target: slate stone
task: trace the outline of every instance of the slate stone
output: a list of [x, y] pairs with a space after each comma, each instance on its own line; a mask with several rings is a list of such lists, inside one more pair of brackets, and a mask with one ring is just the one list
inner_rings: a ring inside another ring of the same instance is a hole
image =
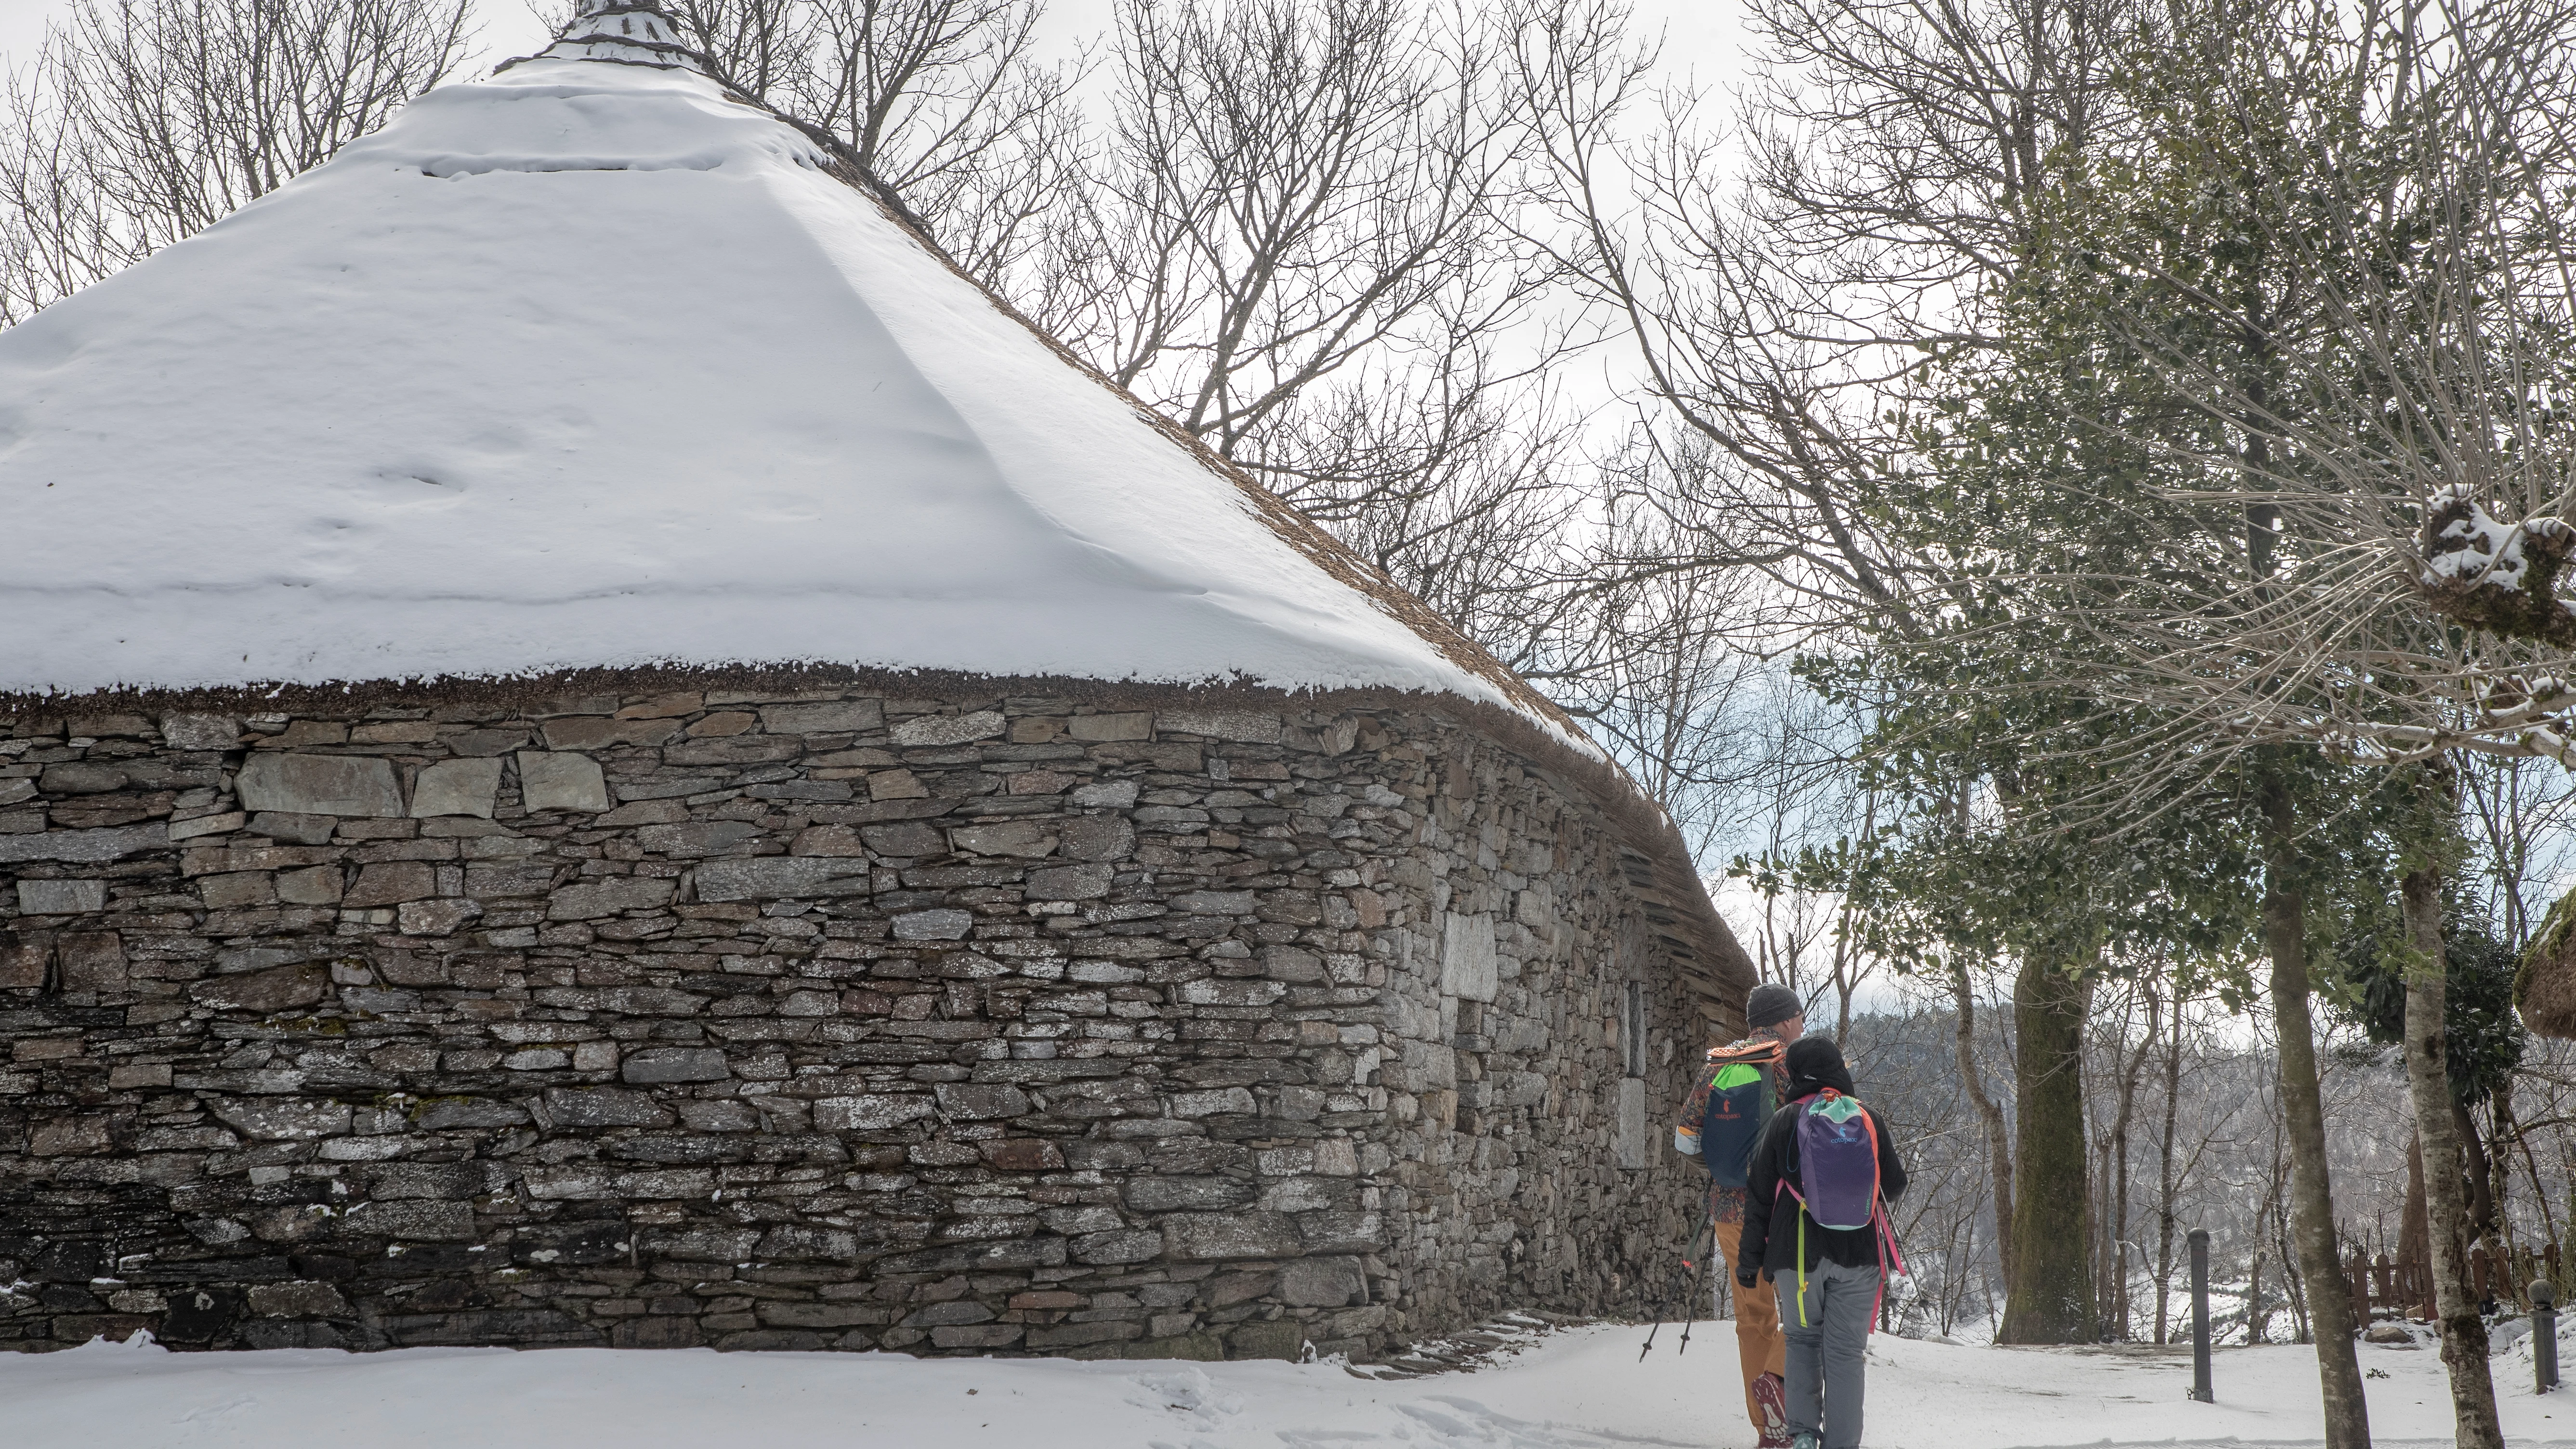
[[351, 1128], [352, 1107], [342, 1102], [285, 1097], [277, 1098], [224, 1098], [211, 1100], [207, 1107], [219, 1118], [248, 1137], [269, 1140], [307, 1140], [344, 1134]]
[[954, 1120], [983, 1120], [1018, 1116], [1026, 1113], [1032, 1108], [1028, 1095], [1017, 1087], [1006, 1084], [942, 1083], [934, 1087], [941, 1115]]
[[1139, 798], [1140, 785], [1132, 779], [1089, 783], [1074, 787], [1069, 795], [1070, 802], [1077, 807], [1123, 809], [1133, 807]]
[[119, 934], [112, 932], [80, 932], [64, 934], [57, 942], [57, 963], [63, 990], [75, 992], [122, 991], [128, 986], [129, 963]]
[[468, 1161], [440, 1163], [396, 1163], [377, 1166], [360, 1174], [369, 1196], [381, 1200], [406, 1199], [467, 1200], [485, 1188], [485, 1164]]
[[417, 818], [448, 816], [492, 817], [502, 769], [499, 758], [451, 759], [424, 767], [415, 779], [410, 814]]
[[620, 1073], [624, 1080], [637, 1084], [683, 1083], [722, 1081], [732, 1076], [725, 1052], [718, 1048], [652, 1047], [629, 1053], [621, 1064]]
[[635, 832], [636, 843], [648, 852], [675, 857], [704, 857], [724, 854], [747, 842], [757, 839], [762, 833], [757, 825], [740, 821], [715, 821], [647, 826]]
[[515, 1228], [511, 1249], [512, 1260], [523, 1263], [581, 1266], [626, 1262], [631, 1252], [632, 1230], [622, 1221], [529, 1224]]
[[819, 1131], [881, 1131], [933, 1115], [937, 1108], [931, 1096], [910, 1094], [864, 1094], [820, 1099], [814, 1103], [813, 1124]]
[[345, 1318], [354, 1316], [351, 1306], [339, 1290], [330, 1283], [298, 1281], [254, 1286], [248, 1290], [247, 1303], [251, 1314], [273, 1317], [316, 1317]]
[[944, 834], [934, 827], [908, 822], [862, 826], [859, 833], [868, 850], [878, 855], [897, 857], [922, 857], [942, 855], [947, 851]]
[[328, 972], [323, 966], [306, 963], [235, 975], [219, 976], [190, 985], [189, 996], [199, 1004], [221, 1010], [269, 1013], [319, 1003], [329, 992]]
[[550, 1116], [558, 1127], [592, 1128], [607, 1127], [659, 1127], [671, 1125], [675, 1119], [671, 1111], [650, 1096], [605, 1087], [581, 1090], [558, 1088], [548, 1089], [542, 1097]]
[[763, 729], [771, 733], [796, 734], [827, 734], [873, 732], [884, 727], [882, 702], [872, 699], [861, 699], [762, 706], [758, 711]]
[[249, 833], [295, 844], [314, 846], [327, 844], [338, 826], [337, 817], [271, 811], [252, 815], [246, 827]]
[[41, 860], [87, 863], [100, 863], [170, 847], [168, 824], [156, 821], [127, 827], [0, 834], [0, 863]]
[[1070, 1251], [1074, 1260], [1088, 1265], [1105, 1266], [1128, 1264], [1150, 1261], [1162, 1255], [1166, 1247], [1165, 1234], [1154, 1230], [1122, 1230], [1084, 1234], [1071, 1240]]
[[1283, 719], [1277, 714], [1235, 709], [1185, 709], [1160, 710], [1156, 725], [1162, 732], [1191, 734], [1226, 741], [1277, 745], [1284, 736]]
[[1198, 1211], [1236, 1207], [1248, 1202], [1253, 1195], [1249, 1184], [1222, 1177], [1183, 1177], [1138, 1176], [1129, 1179], [1123, 1192], [1127, 1206], [1136, 1212]]
[[274, 880], [278, 899], [291, 904], [326, 905], [339, 903], [345, 890], [343, 868], [334, 863], [280, 872]]
[[879, 1260], [876, 1266], [883, 1273], [921, 1273], [940, 1274], [1008, 1271], [1061, 1266], [1066, 1262], [1067, 1242], [1059, 1237], [1009, 1239], [1003, 1242], [962, 1244], [890, 1255]]
[[611, 1328], [610, 1346], [620, 1349], [656, 1350], [706, 1347], [704, 1336], [695, 1318], [658, 1316], [618, 1320]]
[[1344, 1307], [1367, 1302], [1366, 1276], [1358, 1259], [1338, 1256], [1302, 1259], [1288, 1264], [1281, 1272], [1279, 1290], [1282, 1301], [1291, 1306]]
[[973, 917], [971, 913], [959, 910], [942, 909], [901, 914], [894, 917], [893, 930], [897, 940], [930, 941], [963, 939], [972, 929]]
[[384, 907], [426, 898], [436, 894], [435, 873], [429, 862], [395, 861], [365, 865], [340, 902], [348, 908]]
[[514, 1103], [479, 1097], [439, 1099], [425, 1104], [419, 1110], [419, 1125], [425, 1130], [438, 1131], [523, 1125], [529, 1121], [529, 1113]]
[[1108, 894], [1113, 882], [1113, 870], [1106, 864], [1051, 867], [1030, 871], [1027, 882], [1027, 893], [1031, 899], [1076, 901], [1100, 899]]
[[1178, 1213], [1160, 1220], [1170, 1259], [1187, 1262], [1294, 1257], [1305, 1252], [1305, 1244], [1289, 1216], [1272, 1213], [1253, 1212], [1220, 1214]]
[[1067, 822], [1060, 835], [1062, 854], [1071, 859], [1082, 861], [1109, 862], [1127, 859], [1135, 853], [1136, 829], [1128, 819], [1114, 815], [1101, 815]]
[[523, 806], [531, 812], [550, 811], [593, 813], [609, 810], [611, 804], [602, 769], [595, 759], [583, 754], [563, 751], [549, 752], [522, 751], [516, 755]]
[[1067, 723], [1067, 731], [1071, 739], [1086, 742], [1143, 741], [1153, 738], [1155, 716], [1149, 712], [1099, 713], [1073, 716]]
[[653, 910], [669, 904], [677, 889], [675, 881], [643, 877], [610, 877], [561, 886], [550, 895], [547, 914], [549, 920], [592, 920], [634, 910]]
[[1226, 1114], [1249, 1115], [1258, 1112], [1257, 1103], [1249, 1091], [1242, 1088], [1227, 1088], [1207, 1091], [1175, 1093], [1169, 1098], [1172, 1115], [1183, 1118], [1195, 1118]]
[[699, 1227], [683, 1231], [642, 1230], [637, 1240], [638, 1250], [654, 1256], [694, 1261], [721, 1262], [740, 1262], [751, 1258], [760, 1236], [758, 1231]]
[[66, 915], [102, 911], [106, 906], [107, 888], [104, 880], [22, 880], [16, 883], [19, 911], [31, 915]]
[[769, 1229], [762, 1237], [755, 1251], [758, 1259], [774, 1261], [845, 1261], [857, 1254], [856, 1236], [845, 1230], [799, 1226], [780, 1226]]
[[575, 717], [548, 719], [540, 726], [547, 743], [553, 751], [579, 751], [606, 748], [622, 745], [655, 746], [662, 744], [679, 732], [679, 722], [671, 719], [622, 720]]
[[246, 810], [367, 818], [400, 818], [406, 813], [391, 760], [368, 755], [322, 756], [259, 752], [246, 761], [236, 779], [237, 794]]
[[1226, 1333], [1227, 1357], [1233, 1360], [1281, 1360], [1293, 1362], [1301, 1360], [1306, 1340], [1305, 1325], [1294, 1319], [1247, 1322]]
[[1355, 1212], [1309, 1212], [1297, 1215], [1296, 1222], [1305, 1251], [1313, 1253], [1367, 1253], [1380, 1251], [1386, 1246], [1387, 1234], [1383, 1217], [1378, 1213]]
[[422, 1200], [371, 1202], [342, 1220], [344, 1236], [382, 1237], [412, 1241], [474, 1242], [478, 1236], [471, 1203]]
[[163, 741], [171, 749], [193, 751], [223, 751], [233, 749], [239, 740], [240, 730], [237, 720], [224, 715], [199, 713], [166, 715], [159, 724]]
[[1042, 857], [1055, 853], [1059, 842], [1058, 837], [1036, 823], [1014, 821], [997, 824], [954, 828], [948, 833], [957, 852], [991, 856]]
[[692, 877], [698, 900], [713, 903], [786, 898], [799, 899], [865, 895], [872, 887], [865, 859], [821, 856], [763, 856], [705, 862], [694, 869]]
[[956, 745], [1001, 736], [1007, 730], [1007, 720], [1001, 713], [980, 711], [956, 716], [924, 715], [905, 720], [895, 725], [890, 732], [892, 743], [901, 747]]
[[83, 763], [62, 763], [46, 767], [40, 779], [40, 787], [46, 793], [59, 795], [105, 793], [122, 790], [129, 784], [129, 776], [122, 771], [106, 766]]

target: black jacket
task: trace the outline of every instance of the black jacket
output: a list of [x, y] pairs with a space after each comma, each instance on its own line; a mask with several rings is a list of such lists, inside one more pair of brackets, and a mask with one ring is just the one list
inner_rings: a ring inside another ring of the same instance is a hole
[[[1814, 1083], [1799, 1083], [1804, 1095], [1774, 1111], [1756, 1145], [1750, 1165], [1748, 1199], [1737, 1266], [1764, 1269], [1776, 1274], [1812, 1269], [1821, 1258], [1852, 1268], [1879, 1264], [1879, 1246], [1872, 1229], [1831, 1230], [1808, 1219], [1805, 1226], [1806, 1262], [1796, 1261], [1802, 1203], [1780, 1185], [1785, 1182], [1804, 1188], [1796, 1159], [1795, 1108], [1814, 1092]], [[1882, 1119], [1874, 1115], [1882, 1199], [1892, 1203], [1903, 1191], [1908, 1179]]]

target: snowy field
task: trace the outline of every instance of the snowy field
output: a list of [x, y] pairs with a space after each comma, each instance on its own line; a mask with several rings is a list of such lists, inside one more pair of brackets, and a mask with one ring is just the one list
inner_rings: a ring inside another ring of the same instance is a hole
[[[1044, 1446], [1048, 1449], [1333, 1449], [1375, 1445], [1549, 1449], [1750, 1444], [1736, 1398], [1730, 1328], [1703, 1324], [1686, 1358], [1674, 1355], [1670, 1327], [1642, 1365], [1640, 1327], [1569, 1329], [1477, 1371], [1371, 1383], [1334, 1364], [917, 1360], [891, 1355], [465, 1350], [187, 1354], [101, 1343], [54, 1355], [0, 1357], [0, 1420], [11, 1444], [123, 1449], [524, 1446], [534, 1449], [798, 1449], [808, 1446]], [[2189, 1403], [2187, 1355], [1958, 1347], [1880, 1337], [1872, 1343], [1869, 1449], [2009, 1449], [2013, 1446], [2285, 1445], [2320, 1439], [2312, 1351], [2290, 1346], [2226, 1350], [2217, 1357], [2218, 1404]], [[2449, 1414], [2435, 1352], [2365, 1346], [2374, 1437], [2381, 1449], [2449, 1441]], [[2527, 1357], [2499, 1354], [2504, 1427], [2513, 1445], [2576, 1445], [2576, 1386], [2542, 1399], [2529, 1392]]]

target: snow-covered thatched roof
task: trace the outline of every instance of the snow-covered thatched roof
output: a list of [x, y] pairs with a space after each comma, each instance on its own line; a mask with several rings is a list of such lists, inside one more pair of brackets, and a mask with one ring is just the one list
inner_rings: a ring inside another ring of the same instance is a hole
[[1580, 739], [1526, 686], [1319, 532], [1029, 328], [955, 268], [830, 147], [704, 75], [651, 8], [589, 1], [562, 41], [486, 81], [435, 89], [332, 160], [206, 231], [0, 335], [0, 694], [512, 676], [566, 669], [811, 664], [1094, 679], [1429, 691], [1507, 707], [1572, 743]]

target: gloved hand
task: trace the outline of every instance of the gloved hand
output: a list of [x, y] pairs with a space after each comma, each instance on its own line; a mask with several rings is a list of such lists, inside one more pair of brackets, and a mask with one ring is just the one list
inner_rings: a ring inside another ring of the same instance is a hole
[[1759, 1272], [1756, 1268], [1749, 1266], [1741, 1266], [1736, 1271], [1735, 1278], [1740, 1287], [1750, 1290], [1754, 1285]]

